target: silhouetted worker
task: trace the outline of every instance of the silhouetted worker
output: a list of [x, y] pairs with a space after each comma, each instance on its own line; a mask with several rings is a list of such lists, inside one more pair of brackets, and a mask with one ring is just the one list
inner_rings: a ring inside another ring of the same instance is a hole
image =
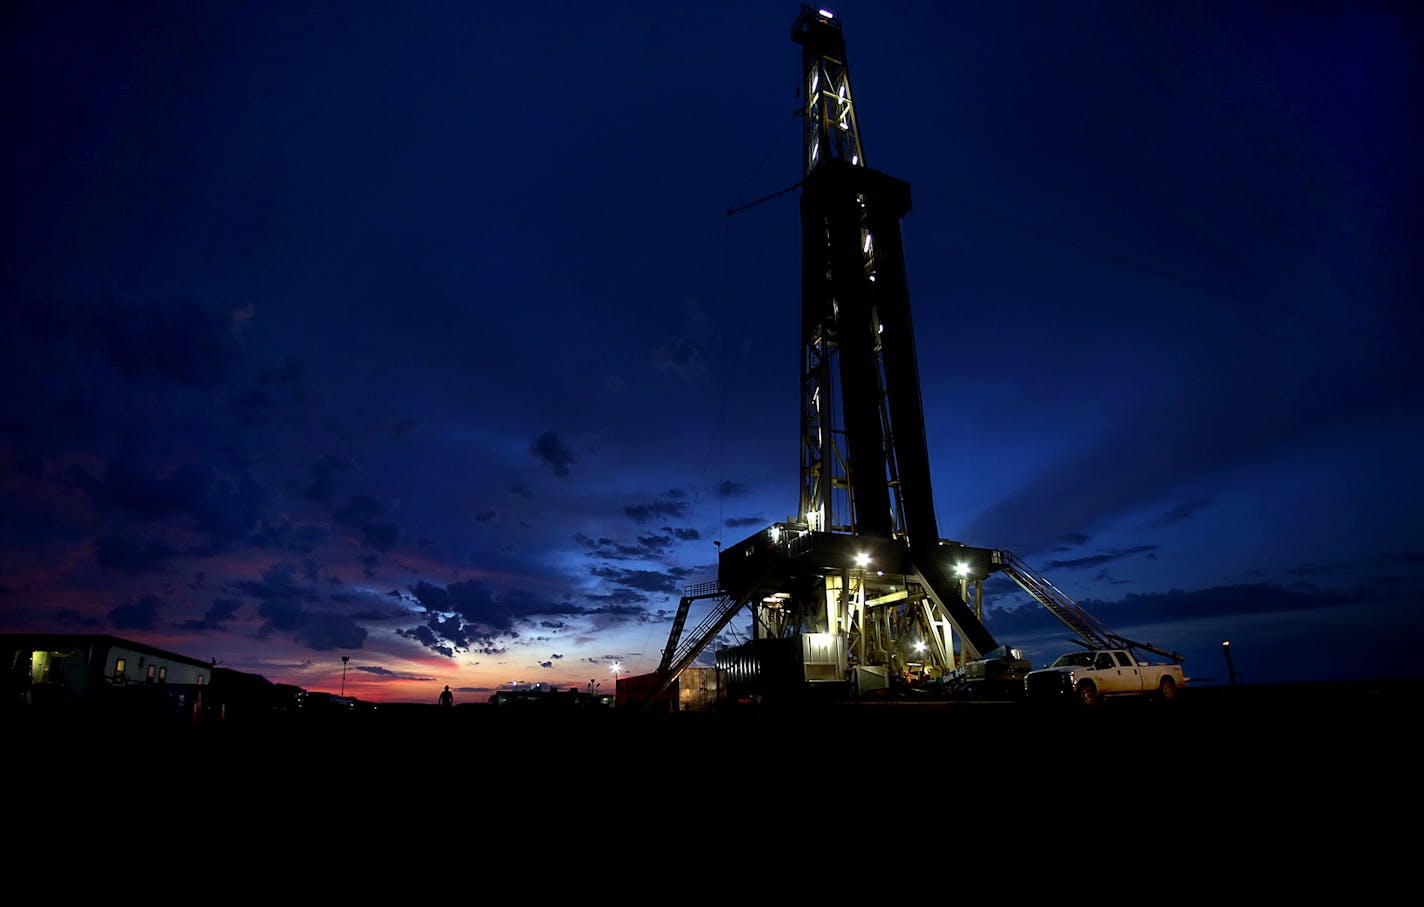
[[453, 695], [448, 685], [446, 685], [439, 697], [439, 704], [444, 707], [449, 707], [453, 705]]

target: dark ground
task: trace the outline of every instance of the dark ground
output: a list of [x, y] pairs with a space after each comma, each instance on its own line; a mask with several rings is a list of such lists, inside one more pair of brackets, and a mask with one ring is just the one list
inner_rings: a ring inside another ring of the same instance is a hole
[[607, 710], [559, 713], [484, 705], [396, 706], [309, 723], [188, 725], [17, 719], [6, 728], [11, 804], [30, 817], [138, 812], [168, 824], [178, 817], [219, 835], [347, 818], [374, 827], [410, 824], [456, 837], [487, 826], [535, 835], [614, 822], [626, 832], [675, 826], [701, 836], [730, 823], [750, 834], [830, 833], [848, 822], [876, 835], [910, 824], [944, 831], [967, 822], [1021, 842], [1036, 829], [1086, 823], [1102, 847], [1139, 825], [1180, 848], [1198, 842], [1289, 840], [1315, 848], [1325, 837], [1351, 852], [1368, 843], [1379, 859], [1403, 847], [1407, 839], [1387, 830], [1402, 812], [1418, 818], [1421, 803], [1417, 735], [1424, 681], [1336, 685], [1189, 689], [1174, 703], [1110, 700], [1094, 710], [1040, 709], [1012, 703], [863, 703], [708, 714], [645, 715]]
[[377, 767], [481, 767], [491, 772], [580, 770], [600, 776], [640, 775], [664, 766], [791, 765], [814, 760], [812, 752], [874, 752], [874, 762], [924, 759], [932, 766], [966, 761], [985, 772], [1033, 765], [1111, 774], [1127, 759], [1148, 763], [1166, 777], [1262, 769], [1280, 759], [1298, 765], [1329, 759], [1334, 766], [1363, 761], [1386, 767], [1411, 752], [1424, 697], [1424, 680], [1348, 684], [1217, 687], [1185, 689], [1175, 703], [1136, 699], [1109, 700], [1089, 712], [1075, 707], [1043, 708], [1008, 702], [885, 701], [748, 707], [712, 713], [647, 714], [611, 709], [547, 710], [534, 706], [461, 705], [445, 711], [436, 706], [397, 704], [318, 720], [259, 723], [238, 719], [205, 723], [18, 716], [9, 730], [30, 727], [50, 738], [25, 756], [35, 768], [105, 755], [102, 762], [134, 769], [186, 766], [189, 771], [242, 771], [252, 774], [352, 775]]

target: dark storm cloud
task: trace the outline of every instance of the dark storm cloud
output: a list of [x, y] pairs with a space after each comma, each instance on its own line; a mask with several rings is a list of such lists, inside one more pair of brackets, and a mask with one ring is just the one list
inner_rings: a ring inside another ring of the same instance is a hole
[[230, 598], [216, 598], [211, 603], [209, 607], [201, 619], [184, 621], [179, 625], [184, 629], [202, 632], [210, 630], [216, 631], [224, 629], [224, 625], [236, 615], [242, 604], [241, 600]]
[[271, 423], [280, 415], [286, 414], [285, 418], [290, 421], [295, 417], [298, 422], [307, 393], [304, 383], [305, 368], [299, 360], [289, 357], [277, 368], [259, 370], [255, 383], [248, 387], [234, 390], [228, 402], [228, 407], [240, 423], [250, 428]]
[[299, 629], [306, 620], [306, 611], [300, 602], [290, 598], [280, 598], [261, 601], [257, 609], [264, 622], [258, 632], [258, 638], [265, 638], [274, 632], [293, 633]]
[[[349, 613], [352, 619], [362, 623], [377, 623], [403, 619], [408, 617], [408, 612], [404, 610], [387, 609], [379, 608], [360, 608]], [[329, 597], [332, 601], [357, 603], [363, 600], [357, 596], [339, 595], [333, 595]]]
[[250, 540], [254, 545], [286, 551], [298, 554], [308, 554], [315, 551], [330, 538], [330, 530], [325, 526], [307, 523], [294, 523], [288, 519], [282, 518], [275, 522], [264, 524], [253, 533]]
[[[1348, 575], [1361, 568], [1424, 567], [1424, 553], [1409, 551], [1383, 553], [1364, 562], [1357, 561], [1345, 562], [1306, 562], [1290, 568], [1289, 573], [1295, 576], [1337, 576]], [[1386, 575], [1375, 575], [1375, 581], [1384, 581]]]
[[455, 649], [494, 652], [500, 638], [517, 636], [521, 622], [538, 615], [570, 615], [582, 613], [582, 607], [566, 602], [557, 602], [518, 590], [497, 591], [481, 580], [468, 580], [442, 587], [422, 580], [410, 589], [414, 600], [426, 613], [425, 633], [410, 629], [403, 633], [434, 649], [449, 642]]
[[107, 503], [143, 517], [160, 517], [183, 511], [202, 498], [205, 484], [211, 480], [211, 472], [200, 464], [187, 464], [165, 474], [155, 474], [151, 465], [140, 461], [130, 451], [108, 461], [101, 487], [95, 488], [102, 496], [98, 503]]
[[132, 575], [163, 572], [169, 560], [179, 556], [180, 552], [162, 540], [142, 533], [127, 533], [100, 537], [94, 543], [96, 563], [102, 568]]
[[666, 572], [646, 570], [625, 570], [605, 566], [590, 569], [590, 574], [605, 580], [616, 586], [651, 593], [673, 593], [679, 591], [681, 587], [680, 577], [685, 577], [688, 571], [675, 568]]
[[531, 442], [530, 453], [539, 461], [550, 468], [556, 476], [565, 477], [570, 474], [569, 466], [576, 462], [572, 453], [554, 431], [545, 431]]
[[368, 632], [348, 615], [326, 613], [310, 610], [295, 597], [287, 596], [266, 599], [260, 602], [257, 611], [263, 622], [258, 631], [258, 638], [263, 639], [279, 633], [316, 651], [330, 651], [336, 649], [360, 649], [363, 645]]
[[[105, 621], [96, 618], [73, 609], [63, 608], [52, 613], [54, 625], [59, 629], [66, 632], [70, 630], [83, 631], [92, 631], [104, 625]], [[46, 612], [46, 624], [50, 623], [50, 614]]]
[[654, 596], [625, 587], [605, 586], [606, 591], [589, 593], [583, 597], [589, 608], [587, 613], [619, 616], [619, 609], [628, 608], [644, 610], [643, 606], [653, 602]]
[[242, 580], [233, 584], [233, 588], [250, 598], [255, 598], [265, 602], [272, 601], [314, 601], [320, 598], [320, 593], [297, 582], [294, 575], [298, 571], [298, 566], [287, 563], [278, 563], [270, 566], [263, 572], [260, 580]]
[[670, 533], [663, 535], [645, 535], [636, 537], [635, 542], [639, 548], [648, 552], [651, 556], [658, 557], [664, 556], [674, 547], [674, 536]]
[[1375, 564], [1383, 566], [1392, 565], [1424, 565], [1424, 551], [1400, 551], [1382, 554], [1374, 560]]
[[[1319, 439], [1333, 427], [1348, 431], [1348, 423], [1370, 411], [1383, 412], [1419, 385], [1419, 375], [1394, 374], [1394, 366], [1384, 361], [1375, 366], [1323, 362], [1281, 363], [1281, 374], [1292, 374], [1292, 382], [1267, 385], [1242, 374], [1243, 362], [1222, 363], [1200, 382], [1183, 388], [1170, 407], [1156, 403], [1141, 407], [1098, 432], [1084, 452], [1059, 458], [984, 511], [965, 533], [990, 545], [1011, 545], [1028, 553], [1048, 547], [1063, 534], [1090, 530], [1106, 519], [1151, 504], [1184, 482], [1225, 470], [1292, 443]], [[1254, 364], [1288, 354], [1264, 347], [1249, 360]]]
[[651, 601], [649, 597], [640, 593], [620, 592], [588, 597], [588, 601], [596, 603], [598, 607], [590, 607], [583, 613], [598, 618], [608, 618], [605, 623], [609, 625], [625, 623], [638, 624], [653, 624], [664, 623], [671, 620], [673, 611], [650, 610], [640, 603]]
[[[1145, 624], [1180, 623], [1209, 618], [1232, 618], [1253, 614], [1286, 613], [1351, 606], [1372, 599], [1376, 593], [1367, 587], [1347, 592], [1288, 588], [1280, 585], [1263, 583], [1213, 587], [1195, 590], [1176, 590], [1159, 593], [1130, 594], [1116, 601], [1085, 599], [1079, 605], [1107, 626], [1129, 635], [1132, 627]], [[1002, 608], [992, 607], [986, 610], [986, 625], [997, 638], [1011, 638], [1015, 633], [1040, 631], [1046, 625], [1052, 625], [1057, 621], [1043, 607], [1033, 601]]]
[[155, 596], [147, 595], [134, 602], [116, 606], [107, 614], [108, 623], [117, 629], [126, 631], [139, 630], [145, 631], [155, 629], [160, 610], [164, 604]]
[[361, 649], [368, 634], [354, 619], [346, 615], [325, 613], [307, 613], [302, 623], [293, 634], [296, 641], [306, 644], [310, 648], [317, 651], [330, 651], [340, 649]]
[[729, 518], [724, 521], [724, 525], [729, 528], [763, 527], [769, 525], [768, 521], [760, 517], [740, 517], [738, 518]]
[[389, 553], [394, 547], [400, 536], [401, 530], [397, 524], [387, 521], [378, 521], [362, 525], [362, 544], [374, 548], [383, 553]]
[[251, 427], [258, 426], [269, 421], [279, 405], [275, 397], [266, 387], [257, 387], [234, 393], [229, 402], [229, 408], [237, 421]]
[[631, 542], [605, 538], [593, 539], [582, 534], [575, 534], [574, 541], [586, 550], [589, 556], [607, 560], [656, 560], [662, 556], [672, 547], [674, 540], [671, 535], [640, 536]]
[[625, 506], [624, 512], [635, 521], [641, 524], [656, 518], [683, 517], [688, 513], [690, 506], [686, 499], [688, 493], [681, 489], [670, 489], [663, 492], [651, 503]]
[[191, 300], [145, 302], [110, 299], [98, 309], [99, 328], [110, 360], [119, 371], [132, 378], [160, 378], [183, 384], [211, 387], [226, 381], [241, 353], [236, 331], [243, 313], [230, 306]]
[[1158, 522], [1162, 525], [1167, 525], [1191, 519], [1213, 504], [1212, 498], [1200, 498], [1191, 501], [1176, 505], [1166, 512]]
[[[363, 546], [384, 554], [392, 551], [401, 535], [401, 527], [393, 521], [378, 519], [386, 513], [386, 507], [372, 495], [355, 495], [344, 507], [335, 514], [335, 519], [360, 529]], [[367, 554], [359, 556], [369, 575], [379, 562], [374, 555]]]
[[[199, 300], [135, 300], [109, 295], [89, 300], [51, 299], [7, 306], [4, 318], [6, 362], [3, 373], [28, 372], [37, 377], [52, 373], [56, 367], [67, 368], [71, 379], [100, 379], [102, 365], [133, 381], [156, 381], [209, 389], [227, 381], [243, 355], [237, 331], [245, 312], [229, 305]], [[35, 389], [54, 389], [62, 386], [48, 380], [35, 383]]]
[[306, 498], [317, 501], [326, 501], [332, 498], [334, 491], [334, 479], [337, 472], [349, 471], [354, 468], [354, 464], [348, 457], [328, 454], [321, 457], [311, 465], [312, 480], [304, 492]]
[[[191, 461], [166, 468], [127, 450], [108, 461], [102, 478], [97, 479], [81, 468], [71, 468], [66, 482], [84, 491], [98, 509], [116, 509], [145, 520], [179, 520], [207, 535], [209, 554], [252, 532], [259, 520], [266, 495], [241, 468], [225, 473], [212, 463]], [[196, 548], [188, 553], [201, 553]]]
[[[257, 611], [263, 622], [258, 631], [258, 638], [266, 638], [279, 633], [314, 650], [327, 651], [338, 648], [361, 648], [368, 632], [350, 614], [334, 614], [314, 610], [308, 606], [320, 600], [322, 593], [297, 579], [299, 567], [281, 562], [265, 570], [260, 581], [242, 581], [232, 584], [232, 588], [249, 598], [258, 599]], [[300, 568], [301, 575], [311, 579], [315, 573], [315, 565], [309, 562]]]
[[415, 642], [425, 648], [436, 652], [448, 658], [453, 658], [456, 653], [456, 646], [446, 641], [438, 634], [436, 630], [428, 626], [418, 626], [414, 627], [396, 630], [397, 635]]
[[359, 526], [369, 522], [385, 514], [386, 507], [371, 495], [355, 495], [340, 511], [335, 514], [336, 519], [354, 526]]
[[1108, 563], [1143, 554], [1149, 554], [1158, 549], [1158, 545], [1142, 545], [1100, 554], [1068, 559], [1055, 560], [1047, 563], [1047, 568], [1079, 568], [1102, 565]]
[[744, 497], [751, 493], [750, 487], [744, 484], [736, 482], [732, 480], [723, 480], [718, 487], [718, 496], [725, 498]]
[[379, 678], [391, 680], [406, 680], [430, 682], [436, 680], [432, 675], [414, 674], [392, 671], [384, 667], [373, 665], [353, 665], [350, 670], [364, 673]]

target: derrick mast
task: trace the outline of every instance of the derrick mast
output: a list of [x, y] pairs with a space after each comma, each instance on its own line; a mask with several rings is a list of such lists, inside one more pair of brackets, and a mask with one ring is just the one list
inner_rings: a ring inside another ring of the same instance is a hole
[[[716, 652], [730, 695], [738, 699], [841, 689], [856, 693], [918, 681], [941, 681], [941, 690], [1020, 689], [1029, 665], [1017, 650], [997, 645], [982, 622], [982, 584], [991, 573], [1002, 572], [1065, 624], [1085, 645], [1120, 644], [1181, 659], [1179, 655], [1119, 637], [1008, 551], [974, 547], [940, 538], [933, 500], [920, 384], [900, 226], [911, 207], [909, 184], [867, 167], [840, 24], [832, 13], [802, 5], [791, 35], [801, 47], [804, 126], [799, 208], [801, 229], [800, 488], [796, 514], [720, 551], [717, 581], [686, 588], [645, 704], [656, 700], [743, 608], [751, 610], [752, 641]], [[718, 600], [687, 640], [681, 635], [693, 601]]]
[[[866, 544], [887, 541], [906, 552], [903, 579], [876, 590], [872, 581], [848, 590], [854, 578], [826, 578], [827, 613], [842, 612], [840, 623], [865, 658], [895, 662], [909, 639], [939, 652], [927, 657], [945, 667], [994, 647], [976, 612], [978, 585], [992, 568], [985, 550], [943, 543], [935, 516], [918, 368], [900, 226], [911, 205], [909, 184], [867, 166], [842, 29], [833, 14], [802, 5], [791, 34], [801, 49], [803, 84], [803, 175], [800, 214], [802, 234], [801, 474], [798, 516], [812, 533], [848, 534]], [[955, 656], [950, 627], [960, 632], [961, 653]], [[849, 594], [853, 599], [838, 609], [832, 600]]]
[[[682, 600], [658, 671], [667, 686], [742, 608], [751, 609], [752, 641], [716, 654], [732, 687], [776, 685], [770, 666], [798, 660], [797, 677], [807, 685], [846, 686], [859, 693], [906, 679], [936, 679], [996, 648], [981, 620], [982, 580], [996, 567], [992, 551], [940, 539], [934, 508], [900, 222], [910, 209], [909, 184], [867, 167], [840, 24], [832, 13], [803, 6], [790, 32], [802, 58], [803, 174], [799, 205], [801, 229], [800, 486], [796, 514], [720, 552], [717, 583], [690, 588]], [[692, 600], [720, 599], [687, 642], [680, 639]]]
[[900, 538], [908, 542], [939, 539], [932, 501], [918, 374], [899, 224], [910, 209], [909, 184], [866, 167], [840, 24], [830, 14], [803, 7], [791, 34], [801, 46], [804, 89], [803, 192], [800, 203], [802, 232], [801, 491], [799, 511], [814, 530]]

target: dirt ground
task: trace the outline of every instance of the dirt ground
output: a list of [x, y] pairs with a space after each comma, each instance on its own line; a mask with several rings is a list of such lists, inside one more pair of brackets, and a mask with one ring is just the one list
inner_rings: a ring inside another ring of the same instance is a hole
[[483, 705], [394, 707], [319, 723], [175, 727], [89, 722], [24, 722], [10, 730], [28, 734], [11, 795], [82, 802], [137, 798], [151, 805], [221, 804], [228, 816], [295, 809], [401, 810], [422, 796], [448, 797], [499, 814], [537, 815], [677, 809], [699, 817], [720, 811], [766, 819], [819, 812], [899, 811], [901, 800], [934, 803], [931, 814], [1010, 814], [1020, 823], [1111, 805], [1140, 815], [1162, 813], [1204, 834], [1239, 828], [1244, 815], [1280, 829], [1327, 819], [1365, 825], [1379, 804], [1419, 799], [1414, 737], [1424, 682], [1340, 686], [1185, 690], [1177, 702], [1107, 701], [1095, 709], [1037, 709], [1014, 703], [876, 702], [650, 716], [605, 710], [563, 714]]
[[[605, 711], [563, 714], [483, 706], [385, 708], [347, 720], [298, 724], [195, 726], [23, 720], [3, 728], [11, 750], [3, 801], [27, 830], [16, 866], [56, 856], [121, 873], [167, 859], [213, 867], [223, 886], [269, 886], [290, 871], [308, 874], [311, 885], [399, 876], [437, 846], [462, 873], [515, 874], [551, 891], [643, 883], [686, 884], [692, 871], [755, 862], [785, 867], [786, 897], [802, 895], [802, 874], [812, 869], [918, 865], [939, 872], [988, 872], [1002, 885], [1029, 871], [1040, 884], [1092, 866], [1120, 876], [1149, 868], [1156, 882], [1218, 890], [1224, 879], [1285, 879], [1299, 894], [1366, 869], [1367, 888], [1408, 866], [1397, 816], [1418, 814], [1420, 788], [1413, 736], [1421, 705], [1420, 683], [1314, 689], [1189, 690], [1175, 703], [1111, 701], [1090, 712], [995, 703], [883, 703], [653, 716]], [[540, 854], [539, 874], [530, 878], [515, 854]]]

